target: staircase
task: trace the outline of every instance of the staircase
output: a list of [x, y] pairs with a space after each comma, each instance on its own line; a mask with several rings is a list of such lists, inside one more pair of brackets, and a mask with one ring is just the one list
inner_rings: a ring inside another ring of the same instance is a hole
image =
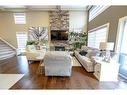
[[1, 39], [0, 40], [0, 60], [4, 60], [5, 59], [10, 58], [16, 55], [16, 53], [15, 49], [14, 49], [6, 43], [4, 43], [6, 42]]

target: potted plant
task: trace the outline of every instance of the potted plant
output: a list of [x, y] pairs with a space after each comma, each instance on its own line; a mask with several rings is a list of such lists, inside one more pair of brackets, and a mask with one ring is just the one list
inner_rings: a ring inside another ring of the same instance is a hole
[[69, 43], [72, 43], [69, 45], [72, 45], [74, 50], [78, 48], [80, 49], [82, 45], [86, 45], [87, 41], [87, 33], [80, 33], [70, 32], [69, 35]]

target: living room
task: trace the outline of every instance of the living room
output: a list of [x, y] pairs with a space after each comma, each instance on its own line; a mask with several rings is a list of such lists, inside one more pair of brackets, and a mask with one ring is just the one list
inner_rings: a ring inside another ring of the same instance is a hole
[[[124, 41], [126, 37], [123, 35], [126, 35], [125, 32], [120, 31], [123, 26], [123, 30], [126, 29], [126, 20], [127, 12], [126, 14], [127, 6], [95, 6], [89, 5], [85, 6], [61, 6], [56, 5], [52, 6], [0, 6], [0, 21], [3, 23], [0, 23], [0, 34], [1, 40], [14, 50], [16, 51], [16, 56], [11, 56], [10, 58], [0, 59], [0, 74], [16, 74], [21, 74], [21, 76], [19, 75], [19, 79], [14, 82], [9, 88], [0, 88], [1, 89], [107, 89], [113, 90], [120, 89], [127, 89], [126, 76], [127, 69], [126, 68], [126, 53], [125, 49], [126, 47]], [[108, 51], [104, 51], [108, 48], [104, 46], [106, 46], [108, 42], [111, 44], [110, 50], [112, 51], [110, 56], [112, 56], [112, 52], [120, 53], [120, 55], [111, 57], [113, 58], [99, 61], [94, 56], [100, 56], [100, 50], [105, 50], [101, 52], [110, 52]], [[22, 20], [26, 20], [18, 23], [15, 18], [16, 17], [20, 16]], [[87, 54], [92, 51], [90, 50], [95, 51], [93, 55]], [[42, 32], [44, 35], [37, 34], [40, 38], [34, 34]], [[102, 68], [105, 67], [102, 72], [97, 68]], [[93, 66], [97, 63], [100, 63], [102, 67], [99, 65]], [[101, 48], [101, 42], [105, 42]], [[106, 72], [109, 68], [112, 72]], [[100, 8], [101, 11], [95, 11]], [[101, 72], [100, 76], [97, 72]], [[92, 15], [92, 12], [97, 14]], [[59, 32], [64, 33], [59, 35]], [[82, 49], [86, 52], [81, 52]], [[6, 80], [6, 85], [9, 84]], [[52, 36], [56, 34], [58, 36]], [[112, 62], [117, 64], [111, 64]], [[116, 62], [122, 62], [119, 64]], [[23, 43], [20, 41], [25, 41]], [[27, 50], [30, 48], [32, 50]]]

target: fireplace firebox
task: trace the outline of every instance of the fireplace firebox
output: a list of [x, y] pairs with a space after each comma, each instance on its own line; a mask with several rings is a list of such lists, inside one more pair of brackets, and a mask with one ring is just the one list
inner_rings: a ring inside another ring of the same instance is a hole
[[55, 46], [55, 51], [65, 51], [65, 47], [63, 46]]

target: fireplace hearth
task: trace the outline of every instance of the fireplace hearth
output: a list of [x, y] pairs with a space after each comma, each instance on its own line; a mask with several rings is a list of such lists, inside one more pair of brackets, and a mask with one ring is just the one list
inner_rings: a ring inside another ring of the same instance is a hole
[[55, 51], [65, 51], [65, 47], [63, 46], [55, 46]]

